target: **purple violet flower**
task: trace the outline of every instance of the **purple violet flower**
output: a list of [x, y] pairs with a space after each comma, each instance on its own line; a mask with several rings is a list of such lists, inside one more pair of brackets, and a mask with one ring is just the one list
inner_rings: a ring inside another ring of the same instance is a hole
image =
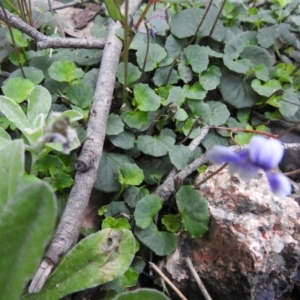
[[264, 170], [268, 179], [271, 190], [276, 195], [280, 197], [284, 197], [291, 193], [291, 186], [288, 178], [282, 174], [277, 173], [277, 174], [270, 172], [273, 168], [277, 167], [283, 156], [284, 152], [283, 146], [277, 139], [269, 139], [259, 136], [253, 136], [250, 142], [249, 148], [237, 152], [222, 146], [215, 146], [207, 152], [207, 157], [211, 162], [216, 164], [227, 163], [229, 164], [229, 171], [231, 175], [234, 173], [238, 173], [242, 180], [247, 181], [257, 176], [260, 169]]

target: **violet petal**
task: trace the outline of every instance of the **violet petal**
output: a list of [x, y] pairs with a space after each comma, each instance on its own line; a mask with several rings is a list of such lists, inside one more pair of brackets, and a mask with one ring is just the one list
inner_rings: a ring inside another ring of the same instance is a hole
[[276, 173], [266, 172], [267, 177], [272, 191], [276, 196], [281, 197], [285, 197], [291, 193], [291, 185], [289, 180], [287, 177], [280, 173]]
[[217, 164], [226, 163], [242, 163], [243, 161], [237, 153], [230, 149], [226, 147], [222, 146], [214, 146], [207, 152], [207, 156], [210, 162]]
[[255, 136], [251, 138], [249, 152], [250, 150], [250, 158], [253, 163], [261, 168], [266, 171], [270, 170], [277, 166], [281, 160], [283, 156], [284, 150], [283, 146], [278, 140], [274, 139], [267, 139], [263, 137], [259, 136]]

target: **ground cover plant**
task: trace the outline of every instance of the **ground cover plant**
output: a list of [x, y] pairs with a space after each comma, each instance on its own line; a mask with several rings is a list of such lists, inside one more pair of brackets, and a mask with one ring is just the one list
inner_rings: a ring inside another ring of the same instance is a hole
[[[1, 189], [0, 238], [6, 243], [0, 250], [0, 288], [3, 299], [59, 299], [67, 295], [96, 287], [92, 292], [100, 299], [169, 299], [167, 292], [155, 283], [151, 265], [176, 250], [178, 232], [185, 231], [192, 237], [202, 237], [209, 228], [209, 213], [206, 201], [193, 185], [193, 179], [197, 173], [204, 171], [208, 163], [206, 152], [213, 146], [247, 145], [256, 133], [274, 138], [267, 125], [269, 121], [282, 119], [296, 123], [300, 121], [299, 99], [300, 77], [299, 8], [300, 0], [271, 0], [262, 2], [250, 1], [217, 0], [123, 1], [85, 1], [73, 3], [66, 0], [54, 3], [47, 1], [3, 0], [0, 6], [1, 79], [0, 112], [0, 181]], [[84, 227], [82, 221], [92, 190], [98, 191], [96, 211], [99, 224]], [[85, 12], [83, 17], [73, 16], [76, 23], [75, 38], [70, 36], [69, 26], [59, 12], [60, 6], [69, 5]], [[88, 30], [89, 38], [77, 37], [79, 31], [87, 26], [93, 17], [93, 24]], [[142, 289], [130, 289], [138, 284]]]

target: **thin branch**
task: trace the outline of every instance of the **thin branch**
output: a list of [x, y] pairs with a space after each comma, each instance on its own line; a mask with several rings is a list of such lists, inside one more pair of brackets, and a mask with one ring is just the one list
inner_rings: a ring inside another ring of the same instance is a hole
[[[102, 155], [108, 116], [110, 111], [115, 83], [116, 73], [122, 48], [122, 42], [115, 34], [116, 30], [121, 27], [120, 23], [112, 22], [109, 27], [109, 31], [106, 44], [104, 50], [96, 86], [94, 97], [87, 129], [87, 136], [89, 137], [85, 142], [81, 153], [78, 160], [86, 159], [86, 157], [90, 160], [88, 169], [84, 172], [77, 171], [65, 210], [59, 224], [55, 235], [34, 278], [29, 288], [29, 293], [36, 293], [42, 288], [50, 272], [60, 259], [77, 241], [84, 212], [88, 204], [93, 186], [97, 176], [97, 171]], [[133, 15], [135, 10], [138, 8], [142, 0], [131, 0], [129, 8], [129, 14]]]
[[197, 273], [189, 257], [185, 259], [190, 270], [200, 289], [203, 295], [206, 300], [212, 300], [212, 299], [206, 289]]
[[[44, 35], [37, 30], [26, 23], [16, 16], [10, 13], [6, 10], [7, 15], [9, 24], [13, 27], [19, 30], [35, 40], [39, 49], [54, 48], [74, 48], [97, 49], [103, 49], [105, 44], [105, 39], [101, 39], [97, 38], [93, 39], [87, 39], [65, 38], [52, 38]], [[4, 14], [0, 9], [0, 20], [7, 22]]]
[[177, 288], [161, 271], [154, 263], [149, 262], [150, 266], [154, 269], [165, 282], [175, 291], [180, 298], [180, 299], [184, 300], [188, 300]]
[[[158, 187], [155, 192], [159, 197], [165, 201], [167, 201], [174, 191], [175, 191], [174, 180], [182, 182], [185, 178], [195, 171], [201, 166], [208, 163], [209, 162], [207, 157], [205, 153], [203, 155], [195, 160], [178, 173], [177, 174], [173, 174], [173, 176], [168, 176], [163, 183], [163, 184]], [[283, 144], [285, 150], [291, 150], [300, 151], [300, 144], [296, 143], [290, 143], [288, 144]], [[248, 144], [243, 146], [231, 146], [227, 148], [232, 150], [236, 151], [248, 148]]]
[[[167, 201], [175, 189], [174, 184], [174, 180], [182, 181], [185, 178], [193, 172], [194, 170], [189, 173], [187, 171], [186, 175], [180, 176], [178, 175], [182, 173], [182, 171], [187, 169], [188, 167], [192, 165], [193, 164], [190, 164], [180, 172], [177, 171], [176, 168], [173, 168], [167, 177], [162, 184], [155, 191], [155, 193], [165, 201]], [[197, 148], [203, 139], [207, 134], [209, 130], [209, 126], [205, 126], [201, 128], [201, 134], [193, 140], [192, 141], [189, 146], [190, 150], [193, 151]], [[206, 156], [202, 164], [205, 164], [207, 161]], [[197, 161], [203, 157], [202, 155], [201, 157], [195, 160], [194, 162]], [[197, 168], [196, 166], [195, 171]]]

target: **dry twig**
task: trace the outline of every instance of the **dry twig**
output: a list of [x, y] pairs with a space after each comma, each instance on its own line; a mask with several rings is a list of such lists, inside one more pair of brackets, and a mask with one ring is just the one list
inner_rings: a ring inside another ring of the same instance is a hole
[[[97, 38], [93, 39], [87, 39], [65, 38], [52, 38], [44, 35], [37, 30], [26, 23], [16, 16], [6, 11], [7, 17], [8, 15], [8, 20], [11, 26], [19, 30], [35, 40], [39, 49], [54, 48], [73, 48], [96, 49], [103, 49], [105, 43], [105, 39], [101, 39]], [[4, 13], [0, 9], [0, 20], [6, 22]]]
[[[98, 166], [102, 155], [102, 151], [105, 137], [108, 115], [109, 115], [115, 83], [116, 73], [122, 48], [122, 42], [116, 37], [115, 33], [116, 29], [122, 27], [119, 23], [112, 22], [110, 26], [106, 44], [104, 50], [96, 86], [96, 88], [87, 130], [87, 136], [89, 137], [85, 142], [79, 160], [88, 160], [89, 169], [84, 172], [77, 171], [74, 181], [65, 210], [59, 224], [55, 235], [33, 280], [29, 288], [30, 293], [38, 292], [44, 284], [50, 272], [64, 254], [76, 243], [79, 233], [84, 211], [88, 204], [92, 188], [96, 179]], [[134, 11], [139, 7], [141, 0], [130, 0], [129, 14], [133, 15]]]
[[161, 271], [154, 263], [150, 262], [149, 261], [150, 266], [154, 269], [165, 282], [175, 291], [180, 298], [180, 299], [184, 300], [188, 300], [187, 299], [177, 288]]
[[202, 281], [198, 275], [189, 257], [185, 259], [190, 270], [200, 289], [202, 293], [206, 300], [212, 300], [212, 299], [206, 289], [202, 282]]

